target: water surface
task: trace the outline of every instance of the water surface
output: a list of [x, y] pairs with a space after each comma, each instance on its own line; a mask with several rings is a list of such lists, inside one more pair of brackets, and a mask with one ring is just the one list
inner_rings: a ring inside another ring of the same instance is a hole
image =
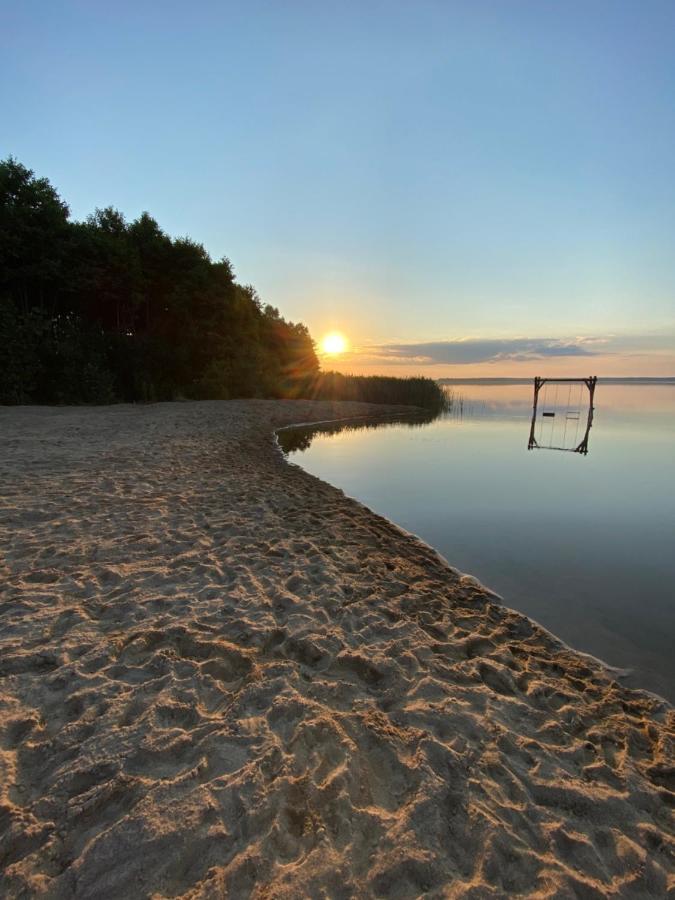
[[461, 385], [462, 403], [451, 413], [428, 424], [387, 423], [378, 428], [343, 430], [328, 434], [315, 429], [285, 433], [290, 459], [426, 540], [460, 570], [471, 573], [502, 596], [506, 604], [531, 616], [571, 645], [631, 672], [627, 682], [675, 698], [675, 385], [610, 385], [598, 383], [595, 396], [595, 413], [586, 455], [543, 449], [527, 450], [532, 408], [532, 385]]

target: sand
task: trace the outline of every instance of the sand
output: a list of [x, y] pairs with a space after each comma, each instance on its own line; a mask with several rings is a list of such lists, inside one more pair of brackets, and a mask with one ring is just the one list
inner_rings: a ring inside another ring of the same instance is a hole
[[659, 698], [623, 687], [599, 663], [575, 653], [412, 537], [334, 488], [283, 460], [272, 431], [281, 425], [376, 412], [364, 404], [291, 401], [239, 401], [72, 409], [0, 409], [1, 541], [0, 682], [0, 895], [4, 897], [170, 898], [262, 897], [662, 897], [675, 888], [673, 813], [673, 708]]

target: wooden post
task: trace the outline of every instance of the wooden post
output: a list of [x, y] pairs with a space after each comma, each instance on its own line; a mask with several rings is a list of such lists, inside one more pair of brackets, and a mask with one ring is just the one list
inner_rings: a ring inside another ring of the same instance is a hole
[[589, 409], [586, 429], [582, 440], [574, 450], [586, 456], [588, 452], [588, 446], [589, 434], [593, 423], [594, 413], [594, 396], [597, 380], [597, 376], [592, 376], [584, 380], [589, 392]]
[[535, 435], [536, 418], [538, 402], [538, 394], [545, 380], [536, 375], [534, 382], [534, 394], [533, 411], [528, 446], [528, 450], [537, 446]]

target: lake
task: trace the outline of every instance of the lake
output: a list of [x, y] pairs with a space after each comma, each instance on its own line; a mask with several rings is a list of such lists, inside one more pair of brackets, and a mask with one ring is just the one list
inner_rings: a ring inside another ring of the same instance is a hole
[[[452, 388], [457, 399], [452, 411], [427, 424], [400, 422], [328, 432], [314, 428], [279, 433], [293, 461], [431, 544], [455, 567], [474, 576], [501, 596], [505, 604], [530, 616], [572, 646], [627, 671], [625, 682], [675, 699], [675, 384], [606, 384], [599, 381], [595, 393], [595, 412], [586, 454], [539, 448], [528, 450], [533, 396], [533, 384], [463, 384]], [[562, 387], [558, 398], [546, 397], [547, 408], [556, 409], [556, 428], [582, 435], [588, 410]], [[539, 443], [546, 443], [549, 419], [537, 421]]]

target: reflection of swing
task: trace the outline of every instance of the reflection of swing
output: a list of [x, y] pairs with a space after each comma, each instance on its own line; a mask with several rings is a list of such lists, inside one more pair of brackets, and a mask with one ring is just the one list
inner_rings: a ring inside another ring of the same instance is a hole
[[[573, 379], [554, 379], [535, 377], [534, 382], [534, 401], [528, 449], [539, 448], [562, 450], [584, 454], [588, 454], [588, 439], [593, 420], [594, 407], [593, 402], [597, 376], [587, 378]], [[579, 442], [579, 430], [585, 417], [586, 422], [584, 432]], [[567, 396], [565, 399], [565, 387], [567, 387]], [[587, 389], [589, 395], [583, 397]]]

